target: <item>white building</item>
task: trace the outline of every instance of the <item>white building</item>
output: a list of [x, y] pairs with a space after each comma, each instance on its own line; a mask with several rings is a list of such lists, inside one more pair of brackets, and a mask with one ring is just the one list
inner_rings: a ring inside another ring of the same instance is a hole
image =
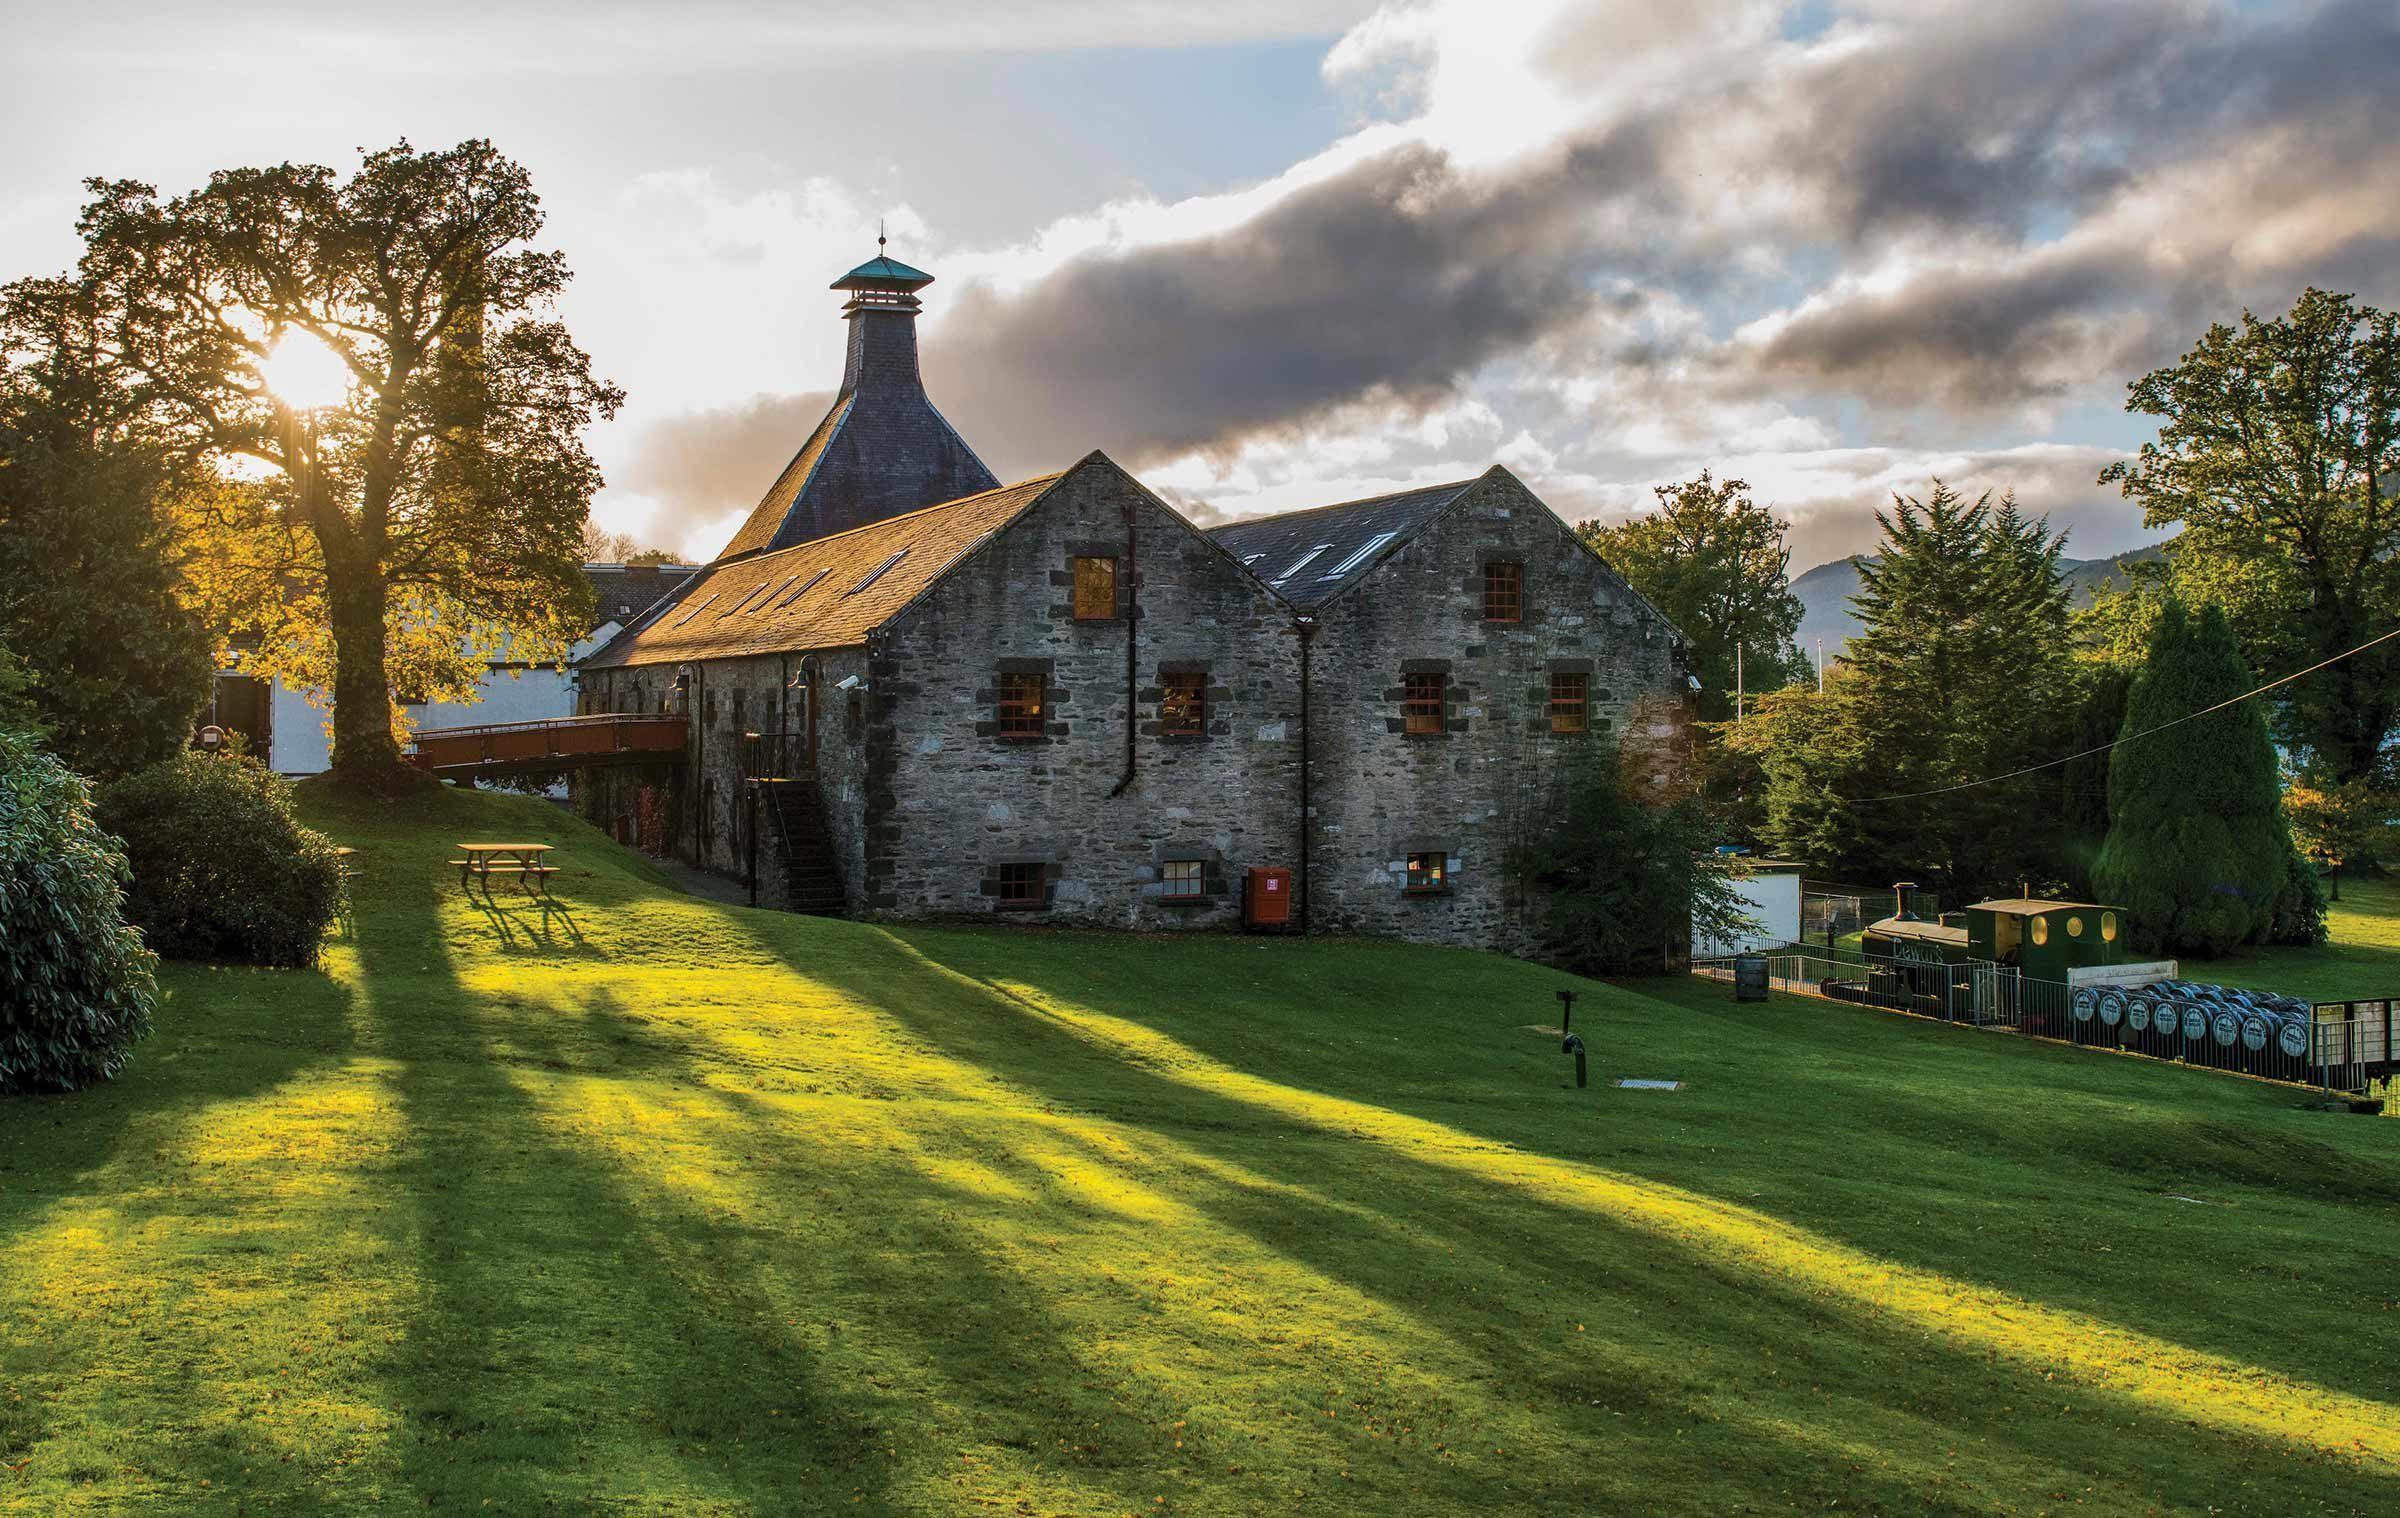
[[[572, 663], [610, 639], [621, 627], [695, 571], [692, 566], [588, 564], [583, 569], [594, 588], [600, 625], [574, 645], [567, 668], [496, 659], [490, 663], [474, 703], [434, 702], [407, 706], [412, 730], [532, 721], [575, 715], [578, 700]], [[296, 777], [318, 773], [329, 767], [331, 700], [328, 694], [263, 680], [229, 669], [218, 673], [211, 707], [201, 720], [244, 735], [251, 751], [279, 773]]]

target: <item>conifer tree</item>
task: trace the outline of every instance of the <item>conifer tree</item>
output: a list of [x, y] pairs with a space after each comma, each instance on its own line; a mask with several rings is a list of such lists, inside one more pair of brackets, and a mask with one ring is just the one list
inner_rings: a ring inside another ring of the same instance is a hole
[[2212, 606], [2194, 614], [2172, 598], [2162, 608], [2144, 665], [2129, 695], [2122, 738], [2111, 756], [2109, 787], [2111, 826], [2093, 874], [2100, 896], [2128, 911], [2130, 936], [2142, 946], [2211, 956], [2268, 935], [2292, 847], [2281, 812], [2277, 757], [2260, 707], [2253, 701], [2153, 731], [2240, 694], [2252, 684], [2241, 650], [2222, 612]]

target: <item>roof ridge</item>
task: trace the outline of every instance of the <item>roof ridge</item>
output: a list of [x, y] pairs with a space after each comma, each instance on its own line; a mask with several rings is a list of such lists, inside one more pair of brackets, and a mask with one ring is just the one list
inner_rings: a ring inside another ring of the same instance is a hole
[[[965, 505], [982, 499], [1035, 485], [1053, 483], [1067, 472], [1061, 470], [928, 505], [780, 548], [740, 555], [739, 562], [756, 563], [778, 556], [813, 548], [855, 535], [879, 530], [929, 514]], [[736, 560], [720, 559], [701, 568], [716, 568]]]
[[1400, 497], [1449, 489], [1465, 489], [1483, 478], [1479, 475], [1460, 480], [1413, 486], [1349, 500], [1237, 519], [1223, 523], [1209, 530], [1212, 534], [1237, 528], [1286, 520], [1307, 515], [1387, 501]]

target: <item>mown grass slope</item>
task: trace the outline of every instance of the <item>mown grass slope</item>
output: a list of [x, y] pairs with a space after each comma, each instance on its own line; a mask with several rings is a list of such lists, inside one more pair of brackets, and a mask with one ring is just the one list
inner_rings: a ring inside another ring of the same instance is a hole
[[[112, 1087], [0, 1108], [0, 1510], [1192, 1513], [2386, 1512], [2400, 1503], [2400, 1124], [2312, 1113], [2277, 1088], [1794, 1000], [1738, 1008], [1711, 985], [1596, 986], [1487, 956], [1371, 944], [882, 927], [760, 914], [679, 895], [643, 863], [539, 803], [448, 792], [395, 812], [310, 800], [316, 821], [368, 855], [354, 923], [317, 974], [173, 968], [160, 1032]], [[453, 841], [531, 833], [562, 845], [558, 903], [470, 900], [440, 865]], [[1579, 988], [1596, 1085], [1578, 1092], [1548, 1026], [1559, 987]], [[1679, 1092], [1616, 1090], [1617, 1075], [1683, 1078]]]

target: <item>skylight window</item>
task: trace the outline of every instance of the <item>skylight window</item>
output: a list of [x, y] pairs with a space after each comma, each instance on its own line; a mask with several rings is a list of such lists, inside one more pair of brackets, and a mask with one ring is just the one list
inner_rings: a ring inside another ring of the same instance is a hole
[[755, 602], [762, 602], [762, 598], [771, 596], [773, 583], [770, 579], [752, 588], [720, 613], [720, 618], [728, 617], [747, 611]]
[[1320, 580], [1336, 579], [1354, 570], [1374, 554], [1395, 539], [1397, 533], [1387, 531], [1374, 537], [1335, 566], [1320, 575]]
[[874, 583], [885, 573], [907, 555], [907, 549], [895, 553], [856, 583], [847, 593], [853, 595], [862, 592]]
[[1262, 553], [1256, 553], [1242, 557], [1240, 562], [1246, 567], [1254, 564], [1266, 556]]
[[747, 612], [754, 615], [763, 612], [773, 605], [777, 597], [798, 580], [799, 576], [795, 574], [789, 577], [780, 585], [772, 585], [772, 581], [761, 587], [762, 593], [751, 602], [746, 604]]
[[1329, 543], [1321, 543], [1312, 547], [1271, 583], [1281, 585], [1298, 574], [1321, 554], [1334, 546]]
[[716, 593], [712, 593], [691, 607], [674, 625], [681, 626], [689, 622], [718, 598]]
[[782, 598], [778, 605], [778, 609], [789, 606], [812, 589], [830, 573], [829, 569], [821, 568], [803, 583]]

